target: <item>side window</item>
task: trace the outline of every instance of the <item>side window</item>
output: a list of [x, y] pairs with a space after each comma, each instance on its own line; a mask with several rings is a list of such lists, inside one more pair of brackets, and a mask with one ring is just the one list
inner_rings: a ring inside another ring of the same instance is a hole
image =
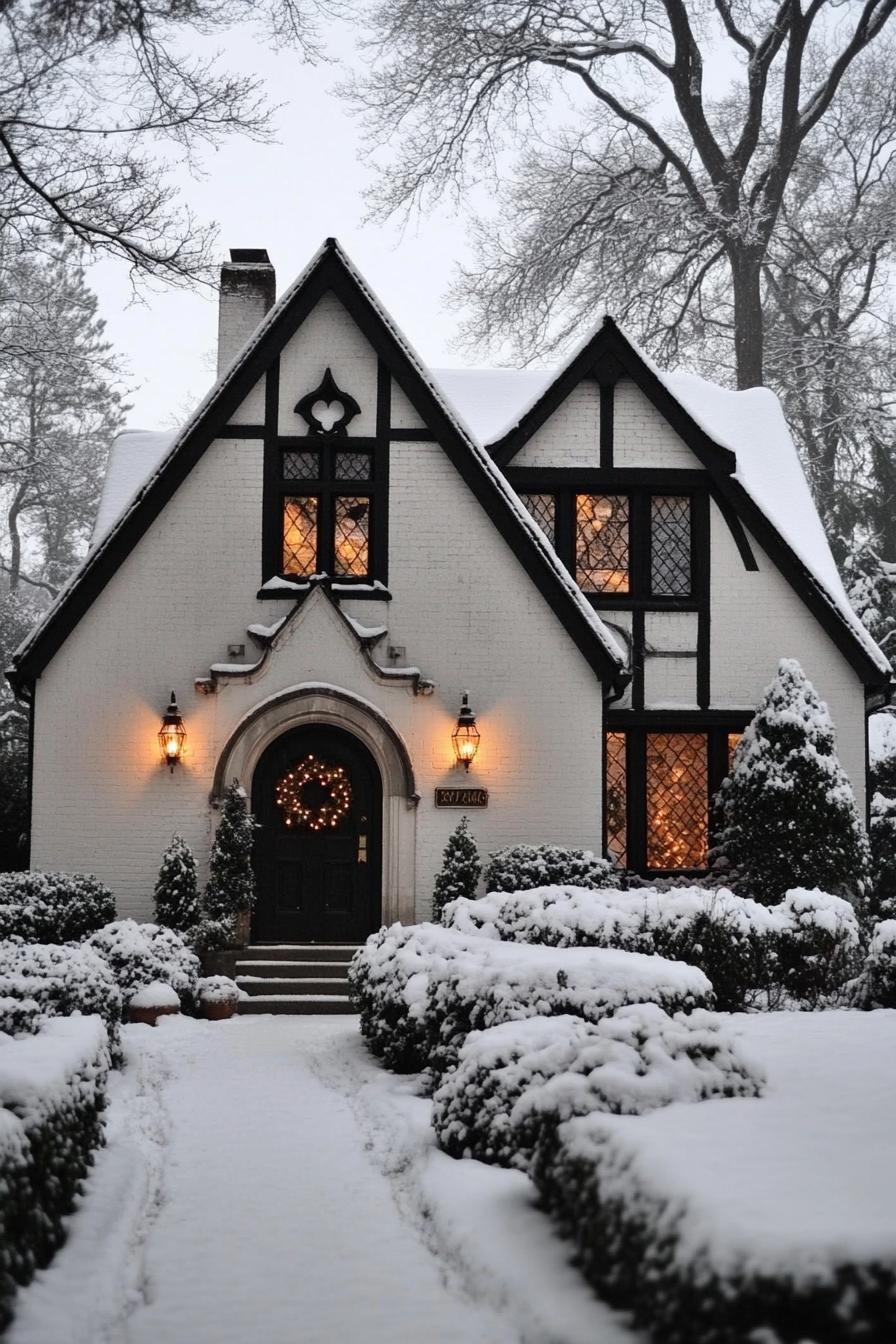
[[285, 578], [302, 579], [317, 573], [327, 573], [336, 578], [370, 578], [372, 527], [376, 494], [373, 481], [373, 453], [368, 451], [346, 451], [328, 445], [315, 450], [284, 450], [281, 455], [278, 500], [281, 544], [279, 573]]

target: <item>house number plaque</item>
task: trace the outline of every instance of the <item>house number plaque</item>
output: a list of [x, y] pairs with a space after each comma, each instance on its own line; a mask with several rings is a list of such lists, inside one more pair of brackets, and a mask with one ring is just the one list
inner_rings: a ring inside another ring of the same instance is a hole
[[488, 807], [489, 791], [483, 788], [464, 788], [436, 787], [435, 792], [435, 807], [482, 808]]

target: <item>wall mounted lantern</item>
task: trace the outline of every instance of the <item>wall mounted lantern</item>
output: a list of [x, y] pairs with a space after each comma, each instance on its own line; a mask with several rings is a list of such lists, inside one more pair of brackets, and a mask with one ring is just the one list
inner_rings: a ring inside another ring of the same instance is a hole
[[458, 764], [463, 764], [465, 770], [469, 771], [470, 766], [477, 753], [480, 741], [480, 734], [476, 726], [475, 716], [468, 703], [468, 693], [464, 691], [460, 711], [455, 729], [452, 734], [452, 743]]
[[158, 734], [158, 739], [163, 763], [167, 764], [172, 774], [175, 766], [181, 759], [186, 736], [186, 732], [176, 699], [175, 692], [172, 690], [169, 704], [162, 720], [162, 724]]

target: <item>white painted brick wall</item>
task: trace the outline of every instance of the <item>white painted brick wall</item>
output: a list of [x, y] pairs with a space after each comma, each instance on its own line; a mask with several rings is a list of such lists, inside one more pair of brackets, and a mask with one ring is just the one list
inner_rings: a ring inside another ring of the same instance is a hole
[[549, 420], [537, 431], [514, 459], [514, 467], [531, 467], [554, 466], [594, 468], [600, 466], [599, 425], [599, 389], [597, 383], [590, 379], [580, 383], [557, 409]]
[[614, 464], [618, 467], [645, 467], [698, 469], [701, 465], [691, 451], [663, 418], [639, 388], [631, 380], [622, 380], [616, 385], [614, 397]]

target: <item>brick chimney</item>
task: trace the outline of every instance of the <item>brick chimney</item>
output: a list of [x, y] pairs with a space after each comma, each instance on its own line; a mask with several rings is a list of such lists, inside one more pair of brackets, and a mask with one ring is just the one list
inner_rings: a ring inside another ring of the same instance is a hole
[[221, 266], [219, 309], [217, 373], [219, 378], [225, 372], [274, 303], [276, 295], [276, 281], [275, 272], [265, 249], [230, 249], [230, 259]]

